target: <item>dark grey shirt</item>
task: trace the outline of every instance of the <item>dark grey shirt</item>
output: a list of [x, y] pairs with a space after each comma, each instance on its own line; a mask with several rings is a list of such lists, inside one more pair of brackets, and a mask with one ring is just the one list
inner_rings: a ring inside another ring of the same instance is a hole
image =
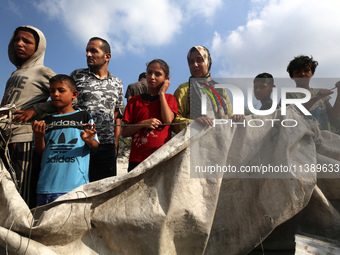
[[127, 89], [125, 96], [125, 98], [131, 97], [136, 95], [143, 94], [147, 92], [147, 83], [144, 81], [140, 81], [142, 82], [138, 82], [130, 84]]

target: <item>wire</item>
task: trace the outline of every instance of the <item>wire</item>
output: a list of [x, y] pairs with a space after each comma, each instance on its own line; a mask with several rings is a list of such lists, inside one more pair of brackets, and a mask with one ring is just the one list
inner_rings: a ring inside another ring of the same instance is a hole
[[[100, 125], [95, 124], [96, 127], [114, 126], [119, 126], [123, 127], [132, 126], [146, 126], [146, 124], [99, 124]], [[191, 123], [192, 122], [186, 122], [182, 123], [177, 123], [159, 124], [147, 124], [149, 126], [165, 126], [182, 125], [187, 125]], [[27, 123], [21, 123], [0, 121], [0, 123], [2, 123], [14, 125], [31, 125], [33, 124], [29, 122]], [[70, 127], [71, 125], [52, 125], [50, 126], [57, 127]], [[72, 125], [73, 128], [74, 127], [84, 127], [81, 125]]]

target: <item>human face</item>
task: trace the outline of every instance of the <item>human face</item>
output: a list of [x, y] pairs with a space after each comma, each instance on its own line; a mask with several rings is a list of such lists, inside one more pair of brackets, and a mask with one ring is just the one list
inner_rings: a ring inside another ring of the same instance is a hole
[[152, 95], [157, 94], [159, 90], [163, 84], [166, 79], [169, 79], [169, 77], [166, 77], [165, 74], [164, 70], [161, 67], [159, 63], [153, 63], [148, 66], [146, 74], [146, 78], [148, 86], [148, 93]]
[[266, 83], [258, 81], [257, 81], [255, 82], [254, 83], [254, 94], [256, 99], [261, 101], [265, 101], [270, 98], [272, 91], [272, 86]]
[[93, 40], [88, 43], [86, 49], [86, 54], [88, 67], [92, 70], [98, 70], [102, 68], [103, 66], [107, 65], [111, 57], [111, 53], [105, 53], [102, 49], [101, 47], [103, 43], [101, 40]]
[[34, 53], [36, 48], [36, 42], [33, 35], [29, 32], [25, 31], [21, 31], [19, 30], [16, 35], [13, 41], [14, 49], [15, 52], [18, 58], [24, 62], [25, 61], [31, 57]]
[[309, 82], [311, 78], [312, 78], [314, 74], [309, 66], [306, 67], [298, 69], [294, 69], [292, 75], [292, 80], [293, 78], [295, 82], [298, 87], [307, 87], [309, 86]]
[[197, 51], [195, 51], [191, 53], [191, 54], [188, 61], [190, 71], [192, 76], [193, 76], [196, 78], [200, 78], [204, 77], [207, 73], [208, 72], [208, 68], [205, 63], [203, 58], [199, 52]]
[[55, 81], [50, 84], [50, 96], [53, 103], [58, 109], [59, 114], [60, 113], [65, 113], [69, 112], [73, 110], [72, 105], [72, 100], [77, 97], [78, 93], [77, 91], [72, 91], [69, 87], [65, 82], [59, 82]]

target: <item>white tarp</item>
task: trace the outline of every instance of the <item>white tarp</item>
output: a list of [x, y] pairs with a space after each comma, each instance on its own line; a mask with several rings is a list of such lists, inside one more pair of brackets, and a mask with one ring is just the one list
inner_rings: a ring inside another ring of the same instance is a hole
[[[320, 184], [316, 186], [316, 173], [295, 171], [288, 172], [285, 178], [256, 178], [238, 178], [230, 173], [216, 174], [198, 174], [201, 178], [190, 177], [190, 162], [199, 166], [215, 163], [240, 167], [265, 164], [291, 166], [297, 166], [312, 163], [340, 164], [339, 137], [325, 131], [321, 137], [314, 124], [310, 124], [292, 108], [285, 118], [297, 120], [298, 126], [294, 128], [282, 127], [281, 122], [275, 122], [274, 128], [269, 121], [262, 128], [222, 125], [203, 129], [195, 123], [177, 135], [131, 172], [123, 176], [109, 178], [82, 186], [48, 205], [30, 210], [17, 192], [6, 170], [1, 163], [0, 174], [0, 245], [4, 254], [5, 248], [13, 254], [193, 254], [247, 254], [262, 241], [278, 226], [282, 224], [284, 230], [277, 229], [268, 237], [273, 239], [268, 245], [264, 242], [265, 249], [279, 249], [294, 248], [294, 236], [285, 236], [274, 233], [293, 229], [340, 240], [340, 221], [338, 210], [332, 205], [338, 201], [340, 187], [338, 179], [319, 179]], [[278, 111], [269, 116], [247, 116], [246, 121], [253, 119], [283, 119]], [[317, 152], [313, 139], [315, 135], [319, 138]], [[294, 224], [289, 223], [298, 217]]]

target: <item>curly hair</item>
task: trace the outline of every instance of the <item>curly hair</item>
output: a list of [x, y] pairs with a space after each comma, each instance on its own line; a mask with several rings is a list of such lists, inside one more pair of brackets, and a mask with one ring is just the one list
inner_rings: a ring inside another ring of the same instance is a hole
[[300, 55], [301, 56], [296, 57], [291, 61], [287, 67], [287, 71], [292, 79], [293, 75], [293, 71], [296, 69], [301, 69], [303, 68], [310, 67], [313, 75], [318, 64], [318, 62], [313, 60], [313, 59], [312, 55], [311, 57]]

